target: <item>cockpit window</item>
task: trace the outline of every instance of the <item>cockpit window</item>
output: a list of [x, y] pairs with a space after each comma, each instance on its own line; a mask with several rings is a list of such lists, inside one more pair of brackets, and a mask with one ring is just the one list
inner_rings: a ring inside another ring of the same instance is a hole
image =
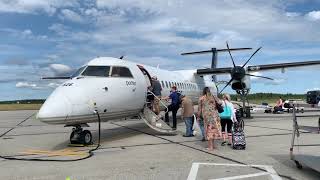
[[130, 71], [127, 67], [120, 67], [114, 66], [113, 65], [112, 70], [111, 76], [114, 77], [128, 77], [132, 78], [133, 77], [131, 72]]
[[88, 66], [82, 74], [84, 76], [92, 76], [107, 77], [109, 76], [110, 68], [110, 66]]
[[71, 77], [73, 78], [79, 76], [82, 72], [86, 66], [84, 66], [80, 68], [74, 73], [73, 73]]

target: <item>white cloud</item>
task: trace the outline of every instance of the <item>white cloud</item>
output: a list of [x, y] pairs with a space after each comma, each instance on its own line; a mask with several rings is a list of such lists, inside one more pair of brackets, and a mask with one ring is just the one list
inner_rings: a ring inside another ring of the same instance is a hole
[[285, 14], [286, 16], [291, 18], [298, 17], [301, 15], [300, 13], [296, 12], [286, 12]]
[[49, 88], [53, 88], [53, 89], [59, 86], [61, 84], [57, 83], [50, 83], [47, 85]]
[[77, 1], [78, 0], [67, 0], [69, 1], [61, 0], [4, 0], [0, 1], [0, 12], [19, 13], [31, 13], [33, 14], [39, 12], [44, 12], [50, 15], [52, 15], [56, 12], [57, 8], [66, 7], [75, 7], [79, 5]]
[[38, 89], [42, 89], [42, 88], [37, 86], [37, 84], [26, 82], [18, 82], [16, 85], [17, 88], [25, 88]]
[[48, 38], [46, 35], [39, 35], [33, 34], [32, 30], [29, 29], [21, 30], [9, 28], [2, 28], [1, 27], [0, 32], [4, 32], [15, 37], [27, 39], [29, 39], [44, 40]]
[[69, 66], [62, 64], [50, 64], [49, 67], [55, 74], [57, 76], [62, 76], [67, 75], [72, 72], [72, 70]]
[[306, 14], [306, 18], [312, 21], [315, 21], [320, 20], [320, 11], [312, 11]]
[[61, 19], [70, 21], [80, 23], [84, 23], [85, 21], [82, 16], [75, 12], [69, 9], [65, 9], [61, 10], [61, 15], [59, 16]]
[[36, 87], [36, 84], [30, 84], [27, 82], [18, 82], [16, 85], [17, 88], [31, 87]]
[[62, 24], [55, 23], [48, 27], [48, 29], [56, 33], [61, 36], [63, 36], [67, 34], [69, 31], [70, 33], [70, 29], [66, 26]]

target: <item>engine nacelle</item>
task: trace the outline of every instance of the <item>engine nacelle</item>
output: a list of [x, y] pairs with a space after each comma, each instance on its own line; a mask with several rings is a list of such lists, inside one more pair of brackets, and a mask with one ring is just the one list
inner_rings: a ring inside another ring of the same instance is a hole
[[240, 80], [236, 80], [232, 81], [231, 86], [233, 90], [238, 90], [249, 89], [251, 88], [251, 84], [250, 77], [248, 76], [246, 76]]

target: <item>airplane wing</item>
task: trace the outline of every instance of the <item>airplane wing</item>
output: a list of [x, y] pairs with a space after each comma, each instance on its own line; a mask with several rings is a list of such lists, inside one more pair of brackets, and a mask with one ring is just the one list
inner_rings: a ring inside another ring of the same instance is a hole
[[247, 67], [249, 72], [256, 71], [261, 71], [270, 70], [279, 69], [288, 68], [297, 67], [306, 66], [319, 65], [320, 63], [320, 61], [318, 60], [316, 61], [312, 61], [296, 62], [288, 63], [270, 64], [263, 65], [249, 66]]
[[[262, 71], [266, 71], [270, 70], [279, 69], [289, 68], [306, 66], [319, 65], [320, 65], [320, 60], [315, 60], [317, 61], [306, 61], [298, 62], [286, 63], [270, 64], [260, 65], [248, 66], [247, 69], [248, 72]], [[197, 74], [227, 74], [232, 72], [233, 67], [227, 67], [223, 68], [213, 68], [201, 69], [197, 69]]]
[[48, 80], [61, 79], [71, 79], [71, 77], [65, 76], [58, 76], [54, 77], [43, 77], [40, 79]]

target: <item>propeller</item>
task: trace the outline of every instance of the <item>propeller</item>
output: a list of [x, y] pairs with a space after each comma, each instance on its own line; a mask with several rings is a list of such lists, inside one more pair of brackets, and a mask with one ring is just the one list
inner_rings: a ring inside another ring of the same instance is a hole
[[236, 67], [235, 63], [233, 58], [229, 47], [228, 42], [226, 42], [226, 45], [231, 59], [234, 67]]
[[256, 75], [251, 74], [247, 74], [245, 68], [245, 66], [249, 63], [252, 58], [262, 47], [259, 47], [249, 58], [242, 66], [236, 66], [236, 65], [232, 56], [228, 42], [226, 42], [227, 49], [228, 51], [233, 64], [233, 68], [231, 70], [231, 78], [229, 82], [225, 85], [219, 93], [221, 94], [225, 88], [231, 84], [234, 80], [240, 81], [240, 82], [242, 89], [244, 89], [244, 85], [242, 81], [245, 76], [250, 76], [255, 77], [262, 78], [270, 80], [275, 80], [273, 79], [268, 77]]
[[231, 78], [229, 82], [225, 85], [219, 93], [220, 95], [226, 87], [230, 85], [233, 80], [233, 78]]
[[251, 59], [262, 47], [259, 47], [250, 57], [245, 63], [242, 67], [245, 67], [247, 64]]

